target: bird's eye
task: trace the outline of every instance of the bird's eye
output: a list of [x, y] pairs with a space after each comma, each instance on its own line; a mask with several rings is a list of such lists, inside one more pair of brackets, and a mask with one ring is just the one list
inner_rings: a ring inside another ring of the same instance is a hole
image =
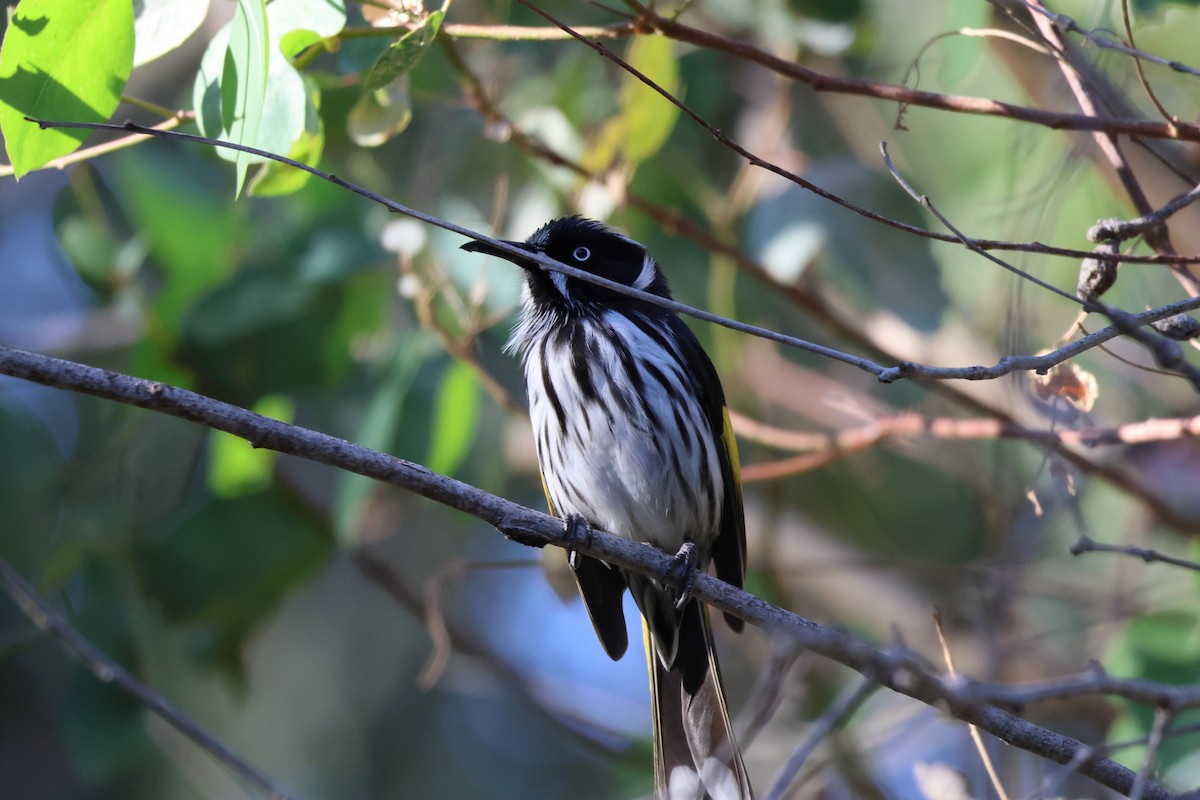
[[580, 246], [575, 249], [572, 254], [573, 259], [579, 262], [585, 262], [591, 257], [591, 251], [586, 247]]

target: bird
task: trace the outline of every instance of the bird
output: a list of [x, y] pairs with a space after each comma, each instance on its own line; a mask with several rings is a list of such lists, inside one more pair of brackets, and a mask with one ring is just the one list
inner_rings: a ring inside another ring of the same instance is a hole
[[[521, 308], [506, 349], [521, 356], [541, 478], [551, 513], [566, 520], [568, 533], [594, 528], [653, 545], [673, 555], [683, 577], [681, 589], [574, 551], [567, 555], [597, 637], [610, 658], [620, 660], [629, 645], [621, 599], [628, 588], [641, 614], [651, 685], [655, 800], [749, 800], [754, 796], [728, 713], [707, 608], [687, 592], [688, 577], [711, 566], [719, 579], [742, 588], [746, 562], [745, 528], [738, 456], [722, 385], [714, 365], [691, 330], [672, 309], [539, 265], [537, 254], [660, 298], [672, 298], [666, 277], [645, 247], [601, 222], [575, 215], [552, 219], [522, 242], [504, 241], [515, 253], [478, 240], [461, 248], [514, 262], [524, 273]], [[726, 624], [740, 633], [743, 621], [726, 613]]]

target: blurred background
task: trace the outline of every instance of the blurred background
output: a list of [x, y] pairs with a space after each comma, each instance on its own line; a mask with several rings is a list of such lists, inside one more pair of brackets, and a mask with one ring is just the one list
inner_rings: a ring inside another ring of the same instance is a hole
[[[94, 643], [279, 783], [306, 798], [633, 798], [651, 790], [648, 696], [632, 604], [631, 652], [618, 664], [605, 657], [555, 553], [522, 548], [477, 521], [387, 486], [266, 451], [174, 418], [0, 378], [0, 551]], [[1197, 393], [1128, 341], [1089, 351], [1047, 391], [1023, 373], [988, 382], [878, 384], [869, 373], [713, 326], [692, 323], [725, 380], [746, 467], [751, 591], [798, 614], [885, 644], [897, 636], [942, 669], [933, 613], [940, 609], [956, 668], [983, 680], [1022, 681], [1078, 672], [1096, 658], [1114, 675], [1188, 684], [1200, 680], [1197, 581], [1190, 571], [1108, 554], [1070, 555], [1080, 536], [1195, 559], [1200, 516], [1200, 447], [1191, 439], [1055, 452], [1036, 442], [971, 431], [971, 421], [1008, 421], [1036, 429], [1089, 430], [1198, 413]], [[526, 505], [543, 509], [518, 362], [503, 349], [518, 304], [520, 275], [507, 263], [459, 252], [464, 239], [395, 215], [339, 188], [271, 166], [235, 201], [232, 165], [204, 146], [152, 141], [65, 168], [0, 179], [0, 343], [162, 381], [405, 457]], [[303, 135], [273, 146], [402, 203], [479, 231], [522, 239], [554, 215], [580, 212], [617, 225], [658, 257], [680, 301], [882, 361], [964, 366], [1050, 349], [1071, 337], [1079, 308], [966, 251], [873, 223], [745, 162], [580, 42], [484, 34], [473, 26], [548, 24], [515, 2], [461, 0], [416, 65], [375, 91], [362, 78], [397, 35], [371, 28], [418, 23], [425, 11], [346, 2], [345, 30], [297, 55]], [[657, 36], [624, 36], [605, 42], [746, 148], [853, 202], [895, 219], [941, 230], [889, 176], [878, 150], [884, 140], [899, 171], [968, 236], [1090, 249], [1084, 232], [1100, 218], [1137, 215], [1089, 137], [1005, 120], [812, 91], [747, 61]], [[979, 1], [695, 0], [678, 19], [819, 71], [1076, 113], [1055, 61], [1011, 39], [1024, 12]], [[235, 798], [255, 795], [163, 722], [80, 666], [0, 599], [0, 796], [7, 798]], [[807, 761], [787, 797], [995, 797], [965, 727], [906, 697], [877, 691]], [[856, 686], [860, 676], [812, 654], [788, 652], [755, 628], [738, 637], [717, 625], [723, 669], [753, 782], [765, 791], [816, 719]], [[196, 75], [234, 7], [216, 0], [181, 46], [135, 70], [115, 120], [161, 121], [145, 105], [192, 109], [206, 86]], [[1026, 709], [1027, 718], [1090, 744], [1120, 743], [1112, 757], [1138, 769], [1153, 711], [1117, 701], [1089, 697]], [[1131, 7], [1140, 49], [1184, 62], [1194, 56], [1197, 3], [1141, 0]], [[1157, 119], [1127, 57], [1070, 36], [1110, 109]], [[1133, 168], [1154, 204], [1186, 190], [1200, 171], [1195, 147], [1127, 146]], [[1106, 301], [1135, 312], [1185, 296], [1166, 267], [1128, 263]], [[1179, 733], [1162, 744], [1156, 778], [1177, 791], [1200, 785], [1200, 736]], [[1026, 796], [1058, 768], [984, 736], [1010, 797]], [[1157, 97], [1182, 121], [1198, 117], [1195, 77], [1147, 67]], [[1006, 260], [1071, 293], [1079, 262], [1009, 251]], [[1065, 0], [1052, 6], [1091, 29], [1122, 30], [1120, 3]], [[549, 1], [544, 8], [574, 26], [619, 26], [623, 8]], [[1180, 253], [1200, 252], [1200, 224], [1185, 211], [1170, 230]], [[1085, 778], [1055, 784], [1061, 797], [1111, 797]], [[933, 432], [929, 420], [958, 420], [957, 435]]]

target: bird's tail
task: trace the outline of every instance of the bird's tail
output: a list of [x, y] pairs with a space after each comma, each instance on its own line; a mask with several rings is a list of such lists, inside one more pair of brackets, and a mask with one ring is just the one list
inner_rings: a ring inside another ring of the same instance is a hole
[[[692, 599], [682, 613], [687, 618], [680, 628], [680, 637], [699, 636], [700, 642], [680, 642], [674, 668], [668, 669], [659, 656], [655, 638], [644, 625], [651, 688], [654, 757], [655, 800], [753, 800], [753, 794], [731, 724], [724, 696], [707, 609], [698, 601]], [[707, 665], [678, 663], [689, 659], [707, 659]], [[685, 682], [699, 685], [685, 687]]]

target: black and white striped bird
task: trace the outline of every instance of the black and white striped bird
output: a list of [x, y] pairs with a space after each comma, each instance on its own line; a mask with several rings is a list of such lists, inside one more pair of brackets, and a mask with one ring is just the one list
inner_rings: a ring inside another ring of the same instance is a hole
[[[472, 241], [462, 248], [507, 259], [524, 269], [523, 311], [508, 346], [521, 352], [543, 486], [552, 512], [575, 524], [587, 524], [630, 539], [648, 542], [703, 571], [711, 564], [720, 579], [741, 587], [745, 568], [745, 534], [737, 453], [722, 388], [714, 367], [691, 330], [670, 310], [543, 267], [534, 261]], [[611, 658], [620, 659], [628, 645], [621, 598], [628, 587], [642, 614], [651, 682], [657, 800], [746, 800], [752, 793], [726, 708], [707, 609], [699, 602], [640, 574], [622, 570], [590, 557], [572, 554], [571, 565], [598, 637]], [[644, 247], [604, 225], [575, 215], [550, 221], [525, 241], [505, 243], [661, 297], [670, 297], [667, 280]], [[728, 625], [740, 632], [743, 622], [726, 614]]]

